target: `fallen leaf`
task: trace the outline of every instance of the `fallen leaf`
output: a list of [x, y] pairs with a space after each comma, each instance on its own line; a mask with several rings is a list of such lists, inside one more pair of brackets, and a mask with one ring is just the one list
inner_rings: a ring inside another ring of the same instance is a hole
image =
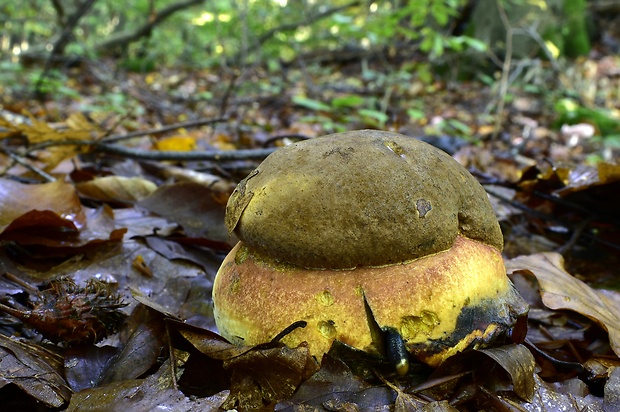
[[196, 149], [196, 141], [193, 137], [184, 135], [179, 135], [158, 140], [155, 144], [156, 150], [169, 151], [191, 151]]
[[540, 285], [542, 299], [544, 304], [551, 309], [568, 309], [579, 313], [599, 323], [609, 334], [611, 346], [616, 355], [620, 355], [620, 297], [616, 294], [609, 294], [594, 289], [565, 271], [563, 259], [560, 254], [548, 252], [514, 258], [507, 261], [506, 266], [509, 273], [529, 273], [535, 276]]
[[310, 354], [307, 345], [301, 345], [296, 348], [290, 348], [280, 343], [264, 344], [253, 347], [247, 346], [243, 347], [231, 344], [215, 333], [186, 325], [170, 322], [169, 325], [176, 325], [180, 334], [202, 353], [214, 359], [223, 360], [223, 368], [231, 372], [231, 382], [230, 395], [223, 405], [224, 409], [255, 410], [288, 399], [296, 390], [300, 384], [310, 377], [318, 368], [318, 364]]
[[[536, 364], [534, 358], [528, 349], [520, 344], [512, 344], [493, 348], [463, 352], [449, 358], [432, 373], [429, 379], [413, 388], [415, 392], [431, 393], [434, 399], [441, 399], [454, 398], [465, 402], [469, 399], [475, 401], [478, 397], [470, 395], [466, 388], [470, 386], [484, 389], [491, 394], [512, 392], [520, 398], [529, 402], [533, 396], [535, 387], [534, 378]], [[453, 388], [457, 388], [456, 393]]]
[[68, 401], [72, 393], [62, 376], [62, 361], [58, 362], [55, 355], [41, 347], [15, 340], [0, 334], [0, 387], [10, 384], [14, 384], [24, 392], [41, 402], [50, 407], [58, 408]]
[[84, 182], [76, 184], [77, 190], [82, 194], [91, 198], [105, 202], [133, 203], [146, 197], [155, 191], [157, 187], [154, 182], [138, 177], [106, 176], [97, 178]]
[[330, 411], [334, 410], [343, 411], [357, 411], [388, 410], [386, 405], [394, 405], [397, 395], [390, 387], [374, 387], [351, 372], [347, 365], [338, 359], [325, 355], [322, 361], [320, 370], [303, 383], [292, 397], [276, 405], [275, 410], [279, 412], [307, 411]]
[[149, 196], [141, 200], [138, 205], [158, 215], [181, 224], [189, 237], [203, 237], [224, 242], [229, 241], [229, 235], [224, 223], [225, 209], [228, 196], [222, 197], [220, 192], [215, 191], [204, 185], [191, 182], [183, 182], [163, 186]]
[[78, 391], [90, 388], [98, 384], [101, 378], [101, 375], [109, 363], [118, 353], [118, 349], [110, 346], [105, 346], [101, 347], [88, 345], [89, 346], [82, 345], [68, 348], [65, 353], [65, 363], [64, 368], [67, 381], [73, 391], [78, 392]]
[[[30, 124], [25, 123], [14, 125], [13, 129], [20, 132], [28, 138], [28, 142], [33, 145], [46, 142], [69, 140], [76, 140], [87, 141], [92, 140], [92, 134], [93, 126], [84, 118], [80, 119], [78, 114], [75, 116], [69, 116], [68, 121], [69, 128], [65, 130], [57, 130], [45, 122], [37, 119], [33, 116], [30, 116]], [[62, 161], [74, 156], [82, 151], [81, 146], [61, 145], [46, 148], [37, 153], [38, 160], [44, 162], [46, 171], [51, 170]]]
[[41, 184], [24, 184], [8, 179], [0, 178], [0, 229], [4, 229], [17, 218], [30, 211], [36, 210], [54, 212], [63, 219], [73, 222], [78, 229], [84, 225], [86, 218], [79, 199], [73, 186], [60, 180], [54, 182]]
[[129, 380], [118, 382], [92, 389], [85, 390], [77, 393], [72, 397], [67, 412], [96, 412], [121, 411], [125, 412], [162, 411], [179, 411], [190, 412], [217, 411], [226, 397], [228, 392], [222, 392], [206, 398], [196, 399], [190, 399], [179, 390], [174, 388], [171, 373], [171, 364], [169, 360], [161, 365], [158, 371], [145, 379]]
[[542, 380], [538, 375], [534, 375], [535, 385], [535, 392], [532, 402], [521, 402], [516, 405], [521, 408], [516, 410], [524, 410], [529, 412], [550, 411], [583, 412], [581, 411], [603, 411], [603, 402], [601, 398], [589, 394], [583, 397], [573, 393], [562, 393], [555, 390], [552, 385]]
[[491, 358], [496, 362], [510, 375], [512, 381], [514, 393], [524, 400], [531, 402], [535, 388], [534, 377], [535, 361], [533, 356], [525, 346], [521, 345], [508, 345], [500, 347], [479, 350]]

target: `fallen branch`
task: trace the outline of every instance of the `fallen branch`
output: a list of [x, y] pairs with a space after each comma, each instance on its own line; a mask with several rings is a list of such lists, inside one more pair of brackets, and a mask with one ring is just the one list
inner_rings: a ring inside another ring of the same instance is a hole
[[159, 128], [153, 129], [139, 130], [123, 134], [112, 135], [102, 138], [101, 142], [109, 143], [150, 134], [159, 134], [178, 129], [196, 127], [227, 121], [228, 119], [224, 117], [217, 117], [219, 118], [205, 119], [201, 119], [167, 125]]
[[92, 146], [94, 151], [120, 155], [128, 158], [163, 161], [164, 160], [189, 161], [202, 161], [206, 160], [225, 161], [256, 159], [262, 159], [274, 152], [278, 148], [251, 149], [229, 150], [191, 151], [190, 152], [168, 151], [155, 151], [132, 148], [113, 144], [96, 144]]
[[154, 28], [175, 13], [179, 11], [205, 2], [205, 0], [188, 0], [172, 4], [162, 9], [146, 22], [131, 32], [123, 32], [106, 40], [95, 46], [95, 49], [101, 52], [112, 49], [116, 47], [123, 47], [133, 42], [137, 41], [143, 37], [148, 35]]
[[120, 155], [127, 158], [160, 161], [204, 161], [208, 160], [221, 161], [243, 160], [254, 159], [263, 159], [276, 150], [277, 148], [226, 150], [190, 151], [186, 152], [174, 151], [157, 151], [126, 147], [121, 145], [81, 140], [67, 139], [68, 140], [49, 141], [34, 145], [27, 149], [29, 153], [55, 146], [76, 146], [89, 147], [91, 152], [96, 152]]

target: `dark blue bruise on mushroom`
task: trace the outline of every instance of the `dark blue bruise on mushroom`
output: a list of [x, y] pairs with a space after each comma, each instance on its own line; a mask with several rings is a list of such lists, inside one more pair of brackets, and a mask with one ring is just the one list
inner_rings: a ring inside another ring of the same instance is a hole
[[399, 332], [393, 328], [384, 328], [386, 343], [386, 355], [390, 363], [394, 368], [398, 375], [402, 376], [406, 375], [409, 370], [409, 354], [405, 343]]

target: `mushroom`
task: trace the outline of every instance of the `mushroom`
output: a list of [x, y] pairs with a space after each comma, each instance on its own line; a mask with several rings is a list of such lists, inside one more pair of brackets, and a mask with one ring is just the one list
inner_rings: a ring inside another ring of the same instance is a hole
[[282, 341], [292, 347], [307, 341], [311, 353], [320, 360], [336, 340], [373, 354], [387, 355], [401, 375], [407, 372], [410, 356], [432, 366], [465, 349], [489, 345], [508, 334], [518, 318], [526, 314], [527, 307], [507, 277], [502, 257], [503, 237], [486, 192], [470, 173], [450, 156], [430, 145], [400, 134], [369, 130], [363, 130], [329, 135], [289, 145], [274, 152], [239, 184], [228, 201], [225, 224], [240, 240], [224, 260], [214, 281], [213, 294], [215, 321], [222, 336], [234, 343], [252, 345], [267, 342], [296, 321], [307, 321], [307, 327], [293, 330]]

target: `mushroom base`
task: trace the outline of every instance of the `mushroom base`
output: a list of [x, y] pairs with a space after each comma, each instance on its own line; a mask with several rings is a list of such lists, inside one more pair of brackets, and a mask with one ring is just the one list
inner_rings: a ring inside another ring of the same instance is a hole
[[304, 341], [308, 342], [311, 353], [320, 360], [336, 340], [371, 353], [383, 354], [382, 344], [377, 335], [377, 327], [394, 329], [399, 332], [413, 357], [432, 366], [437, 366], [448, 357], [468, 348], [488, 345], [511, 328], [519, 317], [527, 312], [527, 307], [507, 277], [500, 252], [493, 247], [459, 236], [451, 248], [439, 253], [400, 264], [381, 267], [360, 267], [350, 270], [310, 270], [282, 264], [263, 256], [240, 242], [227, 256], [216, 276], [213, 291], [215, 320], [221, 335], [235, 344], [253, 345], [268, 342], [294, 322], [302, 320], [308, 323], [305, 328], [295, 330], [282, 340], [293, 348]]

